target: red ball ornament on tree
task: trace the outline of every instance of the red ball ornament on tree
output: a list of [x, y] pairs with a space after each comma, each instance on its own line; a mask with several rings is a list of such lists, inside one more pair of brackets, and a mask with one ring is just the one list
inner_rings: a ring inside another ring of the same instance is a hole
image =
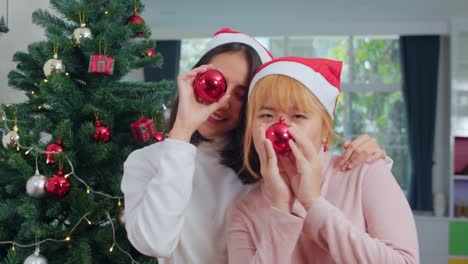
[[95, 141], [107, 142], [110, 140], [111, 132], [109, 127], [102, 125], [100, 121], [98, 120], [97, 119], [95, 123], [96, 127], [96, 131], [93, 137]]
[[156, 56], [156, 51], [154, 49], [150, 49], [146, 51], [145, 56], [149, 57]]
[[48, 179], [44, 187], [47, 192], [55, 196], [62, 197], [66, 195], [70, 192], [71, 186], [71, 184], [69, 180], [63, 176], [62, 171], [63, 170], [59, 170], [55, 175]]
[[[127, 21], [128, 26], [129, 25], [134, 24], [143, 24], [145, 23], [144, 19], [140, 16], [139, 16], [137, 12], [135, 11], [133, 16], [129, 17]], [[136, 33], [138, 37], [141, 37], [143, 35], [143, 31], [137, 31]]]
[[47, 165], [49, 163], [55, 164], [54, 163], [56, 162], [55, 157], [55, 153], [63, 152], [64, 150], [63, 146], [62, 145], [62, 141], [63, 140], [59, 139], [54, 143], [50, 144], [45, 149], [47, 153], [45, 155]]
[[266, 137], [272, 142], [273, 146], [274, 149], [277, 154], [284, 154], [290, 151], [290, 148], [288, 142], [292, 138], [288, 131], [289, 126], [284, 122], [284, 118], [280, 117], [279, 121], [271, 126], [266, 130]]
[[154, 137], [155, 141], [159, 142], [164, 141], [165, 137], [164, 134], [158, 131], [156, 132]]
[[200, 99], [207, 102], [214, 102], [219, 100], [226, 92], [227, 88], [227, 84], [225, 79], [223, 75], [219, 70], [211, 69], [197, 75], [193, 85], [195, 96]]

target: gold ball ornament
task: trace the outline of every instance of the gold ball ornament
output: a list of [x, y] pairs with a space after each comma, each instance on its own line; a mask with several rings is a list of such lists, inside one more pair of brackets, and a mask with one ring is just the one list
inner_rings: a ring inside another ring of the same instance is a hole
[[92, 34], [90, 29], [86, 27], [85, 28], [86, 24], [82, 23], [79, 28], [76, 28], [73, 33], [73, 36], [77, 43], [79, 44], [81, 39], [84, 38], [92, 38]]
[[13, 131], [9, 131], [8, 133], [3, 135], [2, 139], [2, 143], [4, 148], [8, 148], [8, 146], [13, 147], [16, 145], [19, 139], [18, 130], [17, 126], [14, 126], [14, 127]]
[[59, 61], [57, 53], [55, 53], [52, 59], [50, 59], [44, 64], [43, 69], [45, 76], [47, 77], [51, 75], [55, 74], [59, 72], [63, 72], [65, 71], [65, 67], [61, 59]]

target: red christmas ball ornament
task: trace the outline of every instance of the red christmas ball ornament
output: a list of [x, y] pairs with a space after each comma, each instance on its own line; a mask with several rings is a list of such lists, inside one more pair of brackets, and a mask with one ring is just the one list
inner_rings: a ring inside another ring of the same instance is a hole
[[288, 131], [289, 126], [284, 122], [284, 118], [280, 117], [279, 121], [271, 126], [266, 130], [266, 137], [273, 143], [273, 147], [276, 153], [278, 154], [282, 154], [286, 153], [290, 151], [290, 148], [288, 142], [292, 138]]
[[158, 142], [164, 141], [165, 137], [164, 134], [158, 131], [155, 133], [154, 139]]
[[150, 49], [146, 51], [145, 55], [148, 57], [156, 56], [157, 53], [156, 52], [154, 49]]
[[227, 88], [227, 84], [225, 79], [223, 75], [219, 70], [211, 69], [197, 75], [193, 84], [194, 92], [197, 97], [204, 101], [209, 102], [214, 102], [219, 100], [226, 92]]
[[95, 123], [96, 127], [96, 131], [93, 137], [95, 141], [107, 142], [110, 140], [111, 132], [109, 127], [102, 125], [100, 121], [98, 120], [97, 119]]
[[[127, 25], [136, 24], [143, 24], [145, 23], [144, 19], [140, 16], [139, 16], [137, 12], [134, 12], [134, 15], [128, 18], [127, 23]], [[141, 37], [143, 35], [143, 31], [137, 31], [136, 33], [138, 37]]]
[[62, 197], [66, 195], [70, 192], [71, 186], [71, 184], [69, 180], [63, 176], [62, 171], [63, 170], [60, 170], [50, 178], [47, 181], [44, 187], [47, 192], [55, 196]]
[[55, 143], [49, 144], [45, 149], [47, 153], [45, 155], [47, 165], [49, 163], [55, 164], [54, 163], [56, 162], [55, 158], [55, 154], [61, 152], [65, 151], [64, 150], [61, 139], [58, 139]]

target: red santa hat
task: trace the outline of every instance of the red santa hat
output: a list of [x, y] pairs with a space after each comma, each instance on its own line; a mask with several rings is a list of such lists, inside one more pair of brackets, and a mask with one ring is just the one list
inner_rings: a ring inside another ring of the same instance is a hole
[[206, 50], [205, 50], [204, 54], [214, 48], [224, 44], [231, 43], [242, 43], [247, 45], [251, 47], [256, 51], [260, 58], [263, 63], [270, 61], [273, 57], [269, 51], [261, 44], [254, 38], [244, 33], [227, 28], [223, 28], [214, 33], [213, 37], [207, 44]]
[[283, 57], [282, 58], [278, 58], [264, 64], [257, 70], [250, 84], [248, 95], [249, 97], [257, 82], [264, 77], [276, 74], [284, 75], [292, 78], [300, 82], [314, 94], [333, 118], [336, 105], [337, 98], [340, 93], [340, 78], [342, 67], [342, 62], [338, 61], [320, 58]]

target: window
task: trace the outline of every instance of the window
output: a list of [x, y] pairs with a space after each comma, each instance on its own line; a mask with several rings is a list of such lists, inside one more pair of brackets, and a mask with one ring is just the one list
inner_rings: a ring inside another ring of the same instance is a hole
[[[324, 57], [344, 61], [342, 73], [342, 91], [336, 111], [334, 123], [335, 131], [345, 139], [355, 139], [358, 135], [366, 133], [376, 138], [380, 144], [394, 161], [392, 171], [403, 190], [407, 188], [409, 173], [409, 151], [407, 146], [406, 117], [401, 89], [400, 58], [398, 36], [328, 36], [324, 37], [294, 36], [287, 37], [258, 37], [257, 39], [271, 51], [274, 56]], [[192, 67], [202, 52], [207, 39], [187, 39], [182, 41], [182, 47], [180, 68], [183, 73]]]

